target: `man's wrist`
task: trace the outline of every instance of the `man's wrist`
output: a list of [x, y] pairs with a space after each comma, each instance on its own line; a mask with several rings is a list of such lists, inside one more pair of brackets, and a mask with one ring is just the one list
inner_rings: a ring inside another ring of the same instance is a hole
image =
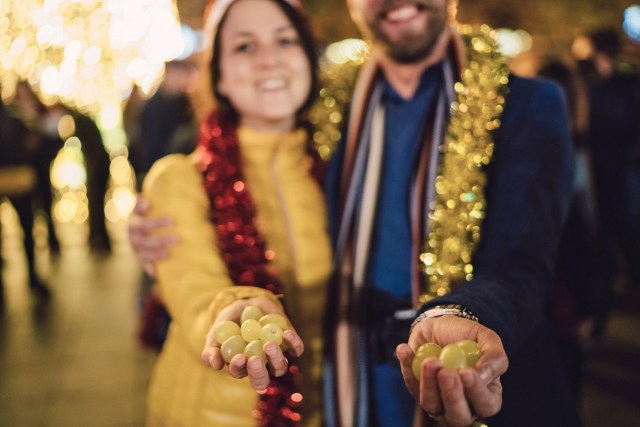
[[458, 304], [448, 304], [444, 305], [440, 305], [432, 307], [419, 315], [413, 322], [410, 329], [411, 332], [415, 326], [422, 321], [430, 318], [439, 317], [446, 315], [452, 315], [474, 321], [479, 322], [478, 317], [465, 306]]

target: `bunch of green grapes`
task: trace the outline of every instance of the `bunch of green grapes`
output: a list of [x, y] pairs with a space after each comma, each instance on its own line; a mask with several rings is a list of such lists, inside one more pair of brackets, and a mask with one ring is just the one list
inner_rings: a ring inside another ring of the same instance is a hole
[[267, 342], [274, 342], [280, 345], [284, 352], [286, 348], [282, 338], [283, 332], [287, 327], [287, 322], [282, 315], [276, 313], [264, 314], [257, 306], [246, 306], [241, 315], [240, 324], [231, 320], [223, 320], [214, 327], [214, 337], [221, 346], [222, 359], [228, 364], [236, 354], [243, 353], [247, 358], [258, 356], [266, 363], [266, 357], [263, 351], [263, 345]]
[[449, 344], [442, 348], [436, 343], [426, 343], [420, 346], [416, 352], [412, 361], [412, 369], [416, 378], [420, 380], [422, 362], [427, 358], [432, 357], [436, 357], [440, 359], [443, 367], [457, 369], [464, 367], [475, 367], [477, 360], [481, 357], [481, 352], [477, 343], [472, 340], [463, 340], [452, 344]]

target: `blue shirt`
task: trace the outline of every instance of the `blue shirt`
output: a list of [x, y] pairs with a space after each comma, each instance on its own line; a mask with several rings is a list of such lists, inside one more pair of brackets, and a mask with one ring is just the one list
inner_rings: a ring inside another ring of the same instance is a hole
[[386, 83], [383, 98], [385, 109], [384, 143], [382, 167], [377, 209], [373, 231], [370, 258], [370, 283], [387, 293], [400, 298], [411, 298], [411, 205], [412, 187], [418, 159], [423, 140], [425, 118], [435, 105], [440, 81], [441, 66], [437, 65], [430, 68], [424, 72], [417, 90], [411, 99], [403, 99], [390, 84]]

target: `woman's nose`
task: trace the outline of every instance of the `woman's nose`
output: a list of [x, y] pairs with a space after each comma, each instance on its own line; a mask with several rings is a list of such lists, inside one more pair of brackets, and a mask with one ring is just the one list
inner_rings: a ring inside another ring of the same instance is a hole
[[277, 65], [280, 61], [280, 52], [273, 46], [262, 45], [258, 48], [256, 52], [256, 60], [259, 66], [265, 67], [269, 67]]

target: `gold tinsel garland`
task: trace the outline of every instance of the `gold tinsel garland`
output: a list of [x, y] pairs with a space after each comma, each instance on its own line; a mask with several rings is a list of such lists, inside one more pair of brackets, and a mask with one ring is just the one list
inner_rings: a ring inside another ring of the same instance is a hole
[[330, 158], [336, 146], [342, 138], [342, 127], [353, 93], [361, 65], [365, 62], [369, 55], [369, 49], [363, 49], [352, 57], [339, 64], [333, 63], [327, 58], [323, 57], [320, 62], [320, 73], [321, 87], [318, 98], [310, 112], [309, 118], [314, 130], [312, 137], [315, 147], [322, 159], [326, 161]]
[[[484, 190], [486, 179], [484, 169], [491, 160], [494, 148], [492, 132], [499, 127], [509, 75], [505, 61], [498, 48], [492, 29], [487, 26], [475, 27], [459, 24], [456, 28], [464, 40], [468, 62], [460, 77], [461, 81], [455, 84], [456, 101], [451, 105], [451, 117], [441, 151], [442, 155], [435, 184], [436, 197], [429, 216], [429, 234], [420, 257], [426, 279], [426, 289], [422, 290], [419, 299], [420, 304], [449, 293], [454, 284], [473, 278], [472, 254], [480, 238], [480, 227], [485, 214], [486, 204]], [[368, 52], [364, 52], [361, 56], [339, 65], [324, 63], [321, 69], [324, 83], [319, 98], [310, 115], [310, 119], [315, 128], [313, 139], [317, 149], [323, 159], [328, 160], [341, 137], [341, 129], [346, 108], [349, 104], [361, 64], [366, 60]]]
[[478, 31], [469, 26], [459, 26], [458, 31], [466, 41], [468, 62], [461, 75], [461, 81], [455, 84], [456, 100], [452, 105], [452, 112], [444, 144], [441, 148], [442, 156], [435, 184], [436, 198], [429, 217], [429, 234], [420, 257], [427, 280], [426, 289], [420, 294], [419, 303], [424, 303], [432, 299], [449, 293], [455, 284], [473, 279], [472, 255], [481, 235], [481, 223], [485, 216], [486, 204], [485, 195], [486, 175], [483, 169], [490, 163], [494, 150], [493, 131], [499, 127], [509, 76], [507, 66], [489, 27], [483, 25]]

